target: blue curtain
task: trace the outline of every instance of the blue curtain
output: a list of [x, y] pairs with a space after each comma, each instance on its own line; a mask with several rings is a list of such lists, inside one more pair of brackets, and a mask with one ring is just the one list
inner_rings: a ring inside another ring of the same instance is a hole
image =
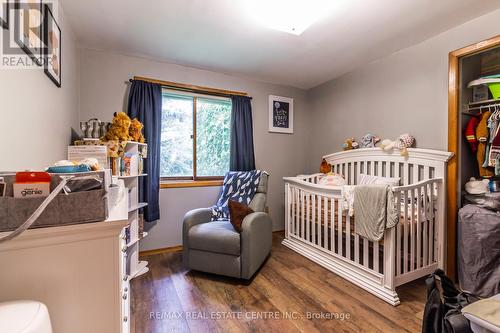
[[144, 134], [146, 142], [148, 145], [148, 155], [144, 162], [144, 171], [149, 176], [140, 178], [139, 182], [140, 190], [140, 201], [149, 203], [144, 210], [145, 221], [150, 222], [160, 219], [159, 208], [160, 162], [161, 109], [162, 111], [162, 85], [137, 80], [133, 80], [131, 86], [129, 95], [128, 114], [132, 119], [137, 118], [144, 126]]
[[246, 171], [255, 170], [255, 162], [253, 138], [253, 126], [252, 115], [251, 98], [244, 96], [232, 96], [232, 103], [231, 126], [230, 168], [231, 171]]

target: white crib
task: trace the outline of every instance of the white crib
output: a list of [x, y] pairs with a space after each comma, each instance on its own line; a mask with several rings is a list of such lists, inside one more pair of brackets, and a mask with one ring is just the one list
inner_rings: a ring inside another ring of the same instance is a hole
[[321, 174], [285, 178], [285, 234], [284, 245], [364, 289], [394, 306], [400, 303], [395, 287], [431, 273], [435, 268], [445, 268], [445, 211], [446, 163], [452, 157], [452, 153], [425, 149], [409, 149], [409, 158], [403, 158], [398, 151], [388, 153], [379, 148], [367, 148], [335, 153], [324, 157], [332, 166], [333, 171], [344, 176], [350, 185], [356, 185], [359, 173], [388, 177], [400, 177], [402, 186], [393, 187], [395, 202], [400, 208], [399, 221], [396, 227], [385, 231], [383, 239], [377, 242], [371, 242], [354, 233], [354, 220], [342, 208], [342, 187], [318, 185], [318, 180]]

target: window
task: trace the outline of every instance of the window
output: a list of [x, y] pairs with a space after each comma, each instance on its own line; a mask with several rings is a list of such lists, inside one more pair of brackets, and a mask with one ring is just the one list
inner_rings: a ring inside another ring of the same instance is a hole
[[199, 180], [221, 178], [229, 169], [230, 138], [231, 100], [227, 98], [221, 98], [181, 92], [163, 91], [161, 142], [160, 176], [164, 179]]

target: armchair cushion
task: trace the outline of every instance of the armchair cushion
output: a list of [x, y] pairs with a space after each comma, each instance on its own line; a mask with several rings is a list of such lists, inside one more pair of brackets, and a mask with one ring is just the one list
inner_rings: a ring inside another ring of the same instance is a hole
[[242, 232], [242, 223], [244, 218], [248, 215], [254, 212], [253, 210], [246, 205], [242, 203], [240, 203], [236, 201], [230, 200], [228, 206], [229, 206], [230, 216], [230, 222], [233, 226], [236, 231], [240, 233]]
[[227, 220], [223, 221], [215, 221], [207, 223], [203, 223], [195, 225], [189, 229], [188, 233], [189, 243], [189, 248], [194, 249], [238, 256], [240, 255], [240, 234], [235, 231], [231, 223]]

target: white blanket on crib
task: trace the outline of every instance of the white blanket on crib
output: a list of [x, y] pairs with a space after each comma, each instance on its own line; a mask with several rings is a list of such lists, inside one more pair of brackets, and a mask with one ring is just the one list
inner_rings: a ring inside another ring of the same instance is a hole
[[355, 214], [355, 232], [359, 235], [371, 241], [379, 241], [383, 237], [385, 229], [389, 229], [395, 226], [399, 220], [398, 211], [394, 204], [394, 195], [390, 185], [359, 185], [354, 187], [354, 193], [353, 206]]

